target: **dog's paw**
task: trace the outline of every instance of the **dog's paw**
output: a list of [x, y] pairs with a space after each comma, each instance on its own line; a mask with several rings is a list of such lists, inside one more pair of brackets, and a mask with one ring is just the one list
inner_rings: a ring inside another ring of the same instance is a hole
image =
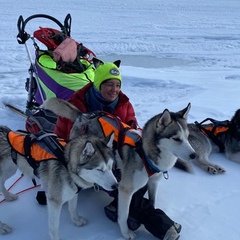
[[123, 237], [128, 240], [132, 240], [136, 238], [136, 234], [132, 231], [129, 229], [128, 230], [125, 234], [125, 231], [124, 233], [122, 232]]
[[8, 225], [1, 222], [0, 223], [0, 235], [2, 235], [12, 232], [12, 228], [8, 226]]
[[88, 221], [87, 220], [86, 218], [79, 216], [77, 218], [73, 219], [74, 224], [79, 227], [82, 226], [86, 225]]
[[208, 170], [207, 168], [208, 173], [216, 175], [215, 174], [223, 173], [226, 172], [225, 169], [224, 169], [221, 167], [217, 165], [212, 165], [208, 166]]
[[7, 194], [4, 194], [4, 196], [7, 202], [8, 201], [14, 201], [18, 199], [18, 195], [16, 194], [12, 194], [14, 193], [7, 192]]
[[217, 167], [218, 173], [225, 173], [226, 171], [226, 170], [219, 166]]

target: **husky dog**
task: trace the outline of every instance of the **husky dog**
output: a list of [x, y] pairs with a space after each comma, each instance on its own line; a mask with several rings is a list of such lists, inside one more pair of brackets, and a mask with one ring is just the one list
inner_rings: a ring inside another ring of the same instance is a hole
[[[26, 175], [33, 177], [33, 173], [41, 179], [43, 187], [47, 190], [47, 199], [49, 226], [49, 231], [51, 240], [59, 240], [59, 223], [62, 206], [66, 201], [68, 203], [71, 219], [75, 225], [80, 226], [87, 224], [87, 220], [77, 214], [77, 194], [79, 190], [89, 188], [97, 184], [110, 191], [116, 189], [118, 185], [117, 181], [112, 172], [113, 158], [112, 148], [114, 133], [107, 137], [101, 139], [91, 135], [83, 135], [80, 137], [72, 139], [63, 146], [62, 159], [53, 156], [47, 157], [47, 161], [43, 160], [37, 163], [37, 168], [33, 171], [32, 164], [29, 160], [29, 155], [25, 147], [25, 141], [27, 135], [34, 139], [34, 135], [20, 133], [11, 131], [8, 127], [0, 126], [0, 190], [3, 194], [6, 200], [12, 201], [17, 199], [17, 195], [8, 192], [4, 185], [5, 181], [14, 174], [18, 168]], [[35, 147], [43, 146], [45, 150], [50, 145], [44, 144], [47, 142], [42, 142], [43, 137], [36, 140], [40, 140], [32, 143], [30, 149], [35, 149]], [[5, 233], [10, 232], [10, 228], [4, 224], [0, 223], [0, 233]], [[19, 139], [24, 139], [24, 148], [19, 142], [11, 141], [11, 136], [15, 136]], [[24, 157], [21, 153], [19, 149], [24, 149]], [[30, 154], [32, 157], [36, 150], [33, 150]], [[39, 160], [35, 158], [34, 160]]]
[[[221, 152], [225, 153], [227, 159], [240, 163], [240, 109], [238, 109], [230, 121], [227, 120], [223, 121], [225, 126], [225, 130], [218, 134], [217, 135], [217, 143], [213, 137], [213, 139], [202, 132], [199, 127], [195, 124], [188, 124], [189, 132], [189, 141], [192, 146], [195, 150], [198, 156], [192, 162], [208, 173], [213, 174], [224, 173], [225, 169], [220, 166], [213, 163], [208, 159], [211, 153]], [[194, 172], [189, 162], [183, 161], [185, 160], [178, 159], [175, 166], [189, 172]], [[208, 124], [204, 124], [203, 127], [214, 127], [213, 123]], [[217, 121], [217, 125], [220, 125], [221, 122]]]
[[[144, 126], [140, 140], [134, 147], [129, 144], [123, 144], [116, 152], [116, 168], [119, 168], [121, 172], [121, 179], [119, 183], [119, 193], [118, 220], [121, 232], [125, 239], [135, 239], [135, 233], [128, 228], [127, 224], [130, 202], [133, 194], [138, 190], [147, 184], [150, 200], [154, 205], [159, 180], [163, 174], [172, 168], [178, 158], [187, 160], [191, 160], [195, 158], [195, 152], [188, 141], [187, 115], [190, 109], [190, 103], [188, 106], [179, 112], [171, 112], [166, 109], [161, 113], [150, 119]], [[83, 132], [90, 134], [94, 133], [100, 137], [104, 137], [104, 130], [101, 124], [101, 114], [91, 113], [83, 113], [70, 103], [60, 99], [54, 98], [45, 101], [43, 107], [52, 111], [57, 115], [67, 118], [74, 122], [70, 135], [72, 137], [77, 137]], [[124, 132], [128, 136], [128, 130]], [[115, 116], [115, 121], [119, 121]]]

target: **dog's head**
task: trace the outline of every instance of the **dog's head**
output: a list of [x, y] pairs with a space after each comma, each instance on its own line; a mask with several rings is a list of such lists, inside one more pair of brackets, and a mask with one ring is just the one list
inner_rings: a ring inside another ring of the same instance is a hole
[[117, 181], [112, 171], [113, 165], [113, 154], [112, 149], [114, 134], [111, 134], [109, 137], [102, 139], [92, 135], [83, 135], [80, 137], [71, 140], [66, 147], [65, 152], [65, 156], [67, 163], [68, 169], [73, 177], [76, 183], [80, 185], [81, 187], [86, 188], [95, 184], [100, 186], [109, 191], [114, 190], [118, 187]]
[[142, 136], [143, 140], [143, 148], [148, 149], [149, 154], [155, 159], [163, 153], [169, 156], [174, 155], [176, 159], [179, 158], [186, 160], [190, 160], [195, 158], [195, 151], [191, 146], [188, 140], [189, 133], [187, 125], [187, 117], [191, 106], [189, 102], [186, 108], [180, 111], [176, 112], [171, 112], [166, 108], [162, 113], [155, 116], [146, 123], [144, 127]]
[[[93, 113], [83, 113], [70, 103], [64, 100], [57, 98], [52, 98], [44, 101], [43, 107], [55, 113], [56, 115], [70, 119], [74, 123], [70, 135], [70, 141], [65, 149], [66, 159], [68, 162], [69, 169], [76, 178], [82, 179], [82, 184], [84, 183], [86, 187], [91, 186], [95, 183], [107, 190], [112, 190], [116, 189], [118, 185], [117, 181], [112, 172], [113, 158], [113, 153], [112, 148], [114, 137], [114, 133], [106, 137], [99, 130], [97, 122], [97, 118], [94, 118]], [[90, 121], [91, 117], [93, 120]]]

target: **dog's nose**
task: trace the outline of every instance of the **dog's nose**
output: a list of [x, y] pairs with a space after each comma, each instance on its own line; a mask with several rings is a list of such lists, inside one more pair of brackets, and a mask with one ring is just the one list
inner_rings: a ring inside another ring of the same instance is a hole
[[196, 158], [196, 154], [195, 153], [191, 153], [193, 154], [190, 154], [189, 158], [190, 156], [190, 159], [195, 159]]
[[117, 189], [119, 185], [117, 184], [113, 184], [115, 185], [112, 185], [111, 189], [112, 187], [112, 190], [116, 190]]

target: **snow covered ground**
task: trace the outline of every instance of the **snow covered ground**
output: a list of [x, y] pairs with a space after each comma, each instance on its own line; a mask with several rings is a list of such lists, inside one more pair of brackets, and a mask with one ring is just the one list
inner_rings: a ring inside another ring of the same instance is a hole
[[[45, 0], [26, 1], [2, 0], [0, 14], [0, 102], [6, 101], [24, 110], [26, 103], [25, 79], [28, 75], [29, 60], [24, 45], [17, 44], [17, 21], [20, 14], [25, 19], [31, 15], [39, 13], [49, 14], [62, 22], [69, 12], [72, 17], [72, 37], [91, 49], [104, 61], [122, 59], [123, 90], [129, 97], [136, 110], [137, 117], [141, 126], [151, 117], [167, 108], [173, 112], [183, 108], [191, 101], [192, 107], [189, 117], [189, 122], [200, 121], [208, 117], [220, 120], [230, 119], [234, 113], [240, 106], [239, 90], [240, 86], [240, 0], [180, 0], [129, 0], [121, 1], [101, 0], [97, 1], [71, 0], [60, 2], [56, 0], [49, 1]], [[170, 179], [161, 181], [158, 196], [157, 207], [161, 208], [173, 219], [182, 224], [181, 240], [188, 240], [238, 240], [240, 235], [238, 223], [240, 211], [240, 165], [226, 159], [223, 154], [213, 154], [211, 160], [225, 168], [227, 173], [211, 176], [194, 166], [195, 174], [189, 174], [173, 168], [169, 173]], [[60, 236], [64, 239], [107, 240], [122, 240], [118, 225], [108, 220], [104, 215], [103, 207], [112, 200], [102, 192], [87, 190], [79, 194], [79, 213], [89, 219], [89, 224], [79, 229], [72, 224], [65, 206], [61, 218]], [[38, 188], [20, 194], [16, 202], [0, 202], [0, 219], [13, 227], [13, 233], [0, 237], [5, 240], [28, 239], [42, 240], [49, 239], [47, 221], [47, 207], [38, 205], [35, 199]], [[0, 123], [15, 129], [24, 129], [24, 120], [0, 104]], [[25, 31], [32, 34], [39, 26], [58, 27], [50, 21], [32, 20]], [[11, 190], [17, 192], [31, 186], [31, 182], [23, 177]], [[156, 239], [141, 227], [137, 232], [138, 239]], [[33, 53], [32, 46], [28, 43], [31, 54]], [[9, 185], [15, 180], [11, 179]]]

